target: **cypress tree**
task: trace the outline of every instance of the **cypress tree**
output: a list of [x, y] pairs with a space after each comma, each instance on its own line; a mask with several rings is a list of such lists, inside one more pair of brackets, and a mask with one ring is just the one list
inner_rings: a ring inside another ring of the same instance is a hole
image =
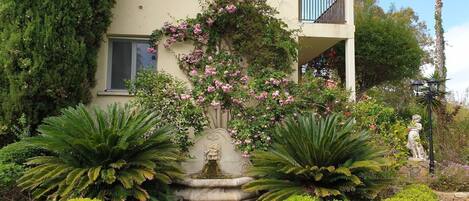
[[46, 116], [55, 115], [62, 108], [80, 103], [88, 103], [91, 97], [90, 89], [94, 84], [94, 76], [96, 69], [96, 57], [103, 36], [111, 21], [112, 15], [111, 10], [116, 0], [0, 0], [0, 146], [13, 140], [12, 131], [21, 116], [25, 117], [26, 123], [32, 131]]

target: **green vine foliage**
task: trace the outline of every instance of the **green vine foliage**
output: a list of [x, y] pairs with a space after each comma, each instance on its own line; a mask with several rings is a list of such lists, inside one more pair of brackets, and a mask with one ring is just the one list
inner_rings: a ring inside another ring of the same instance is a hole
[[90, 88], [94, 86], [97, 53], [106, 29], [110, 25], [112, 16], [111, 10], [114, 5], [115, 0], [104, 0], [100, 1], [88, 0], [75, 0], [67, 1], [45, 0], [41, 1], [29, 0], [22, 1], [10, 0], [0, 0], [0, 122], [0, 146], [15, 140], [13, 135], [7, 135], [18, 123], [18, 119], [24, 114], [31, 130], [35, 130], [38, 124], [47, 116], [57, 114], [61, 108], [78, 104], [89, 102], [91, 97]]
[[138, 72], [136, 80], [128, 84], [129, 92], [135, 95], [132, 103], [135, 105], [151, 111], [157, 115], [160, 121], [156, 125], [157, 128], [161, 128], [167, 126], [172, 126], [177, 131], [173, 133], [172, 140], [179, 145], [181, 151], [186, 152], [192, 143], [189, 138], [190, 129], [193, 129], [194, 134], [199, 134], [207, 125], [207, 120], [204, 115], [203, 109], [190, 98], [190, 92], [182, 81], [178, 80], [174, 77], [166, 73], [161, 72], [157, 73], [148, 71]]
[[407, 130], [408, 122], [401, 119], [393, 108], [386, 106], [374, 99], [370, 98], [370, 99], [360, 101], [354, 105], [352, 111], [358, 123], [357, 125], [357, 129], [365, 129], [370, 131], [372, 141], [375, 146], [385, 148], [386, 152], [386, 156], [394, 161], [394, 167], [398, 168], [407, 162], [408, 154], [408, 148], [406, 148], [408, 128]]
[[[229, 112], [232, 118], [228, 122], [228, 130], [238, 148], [248, 157], [250, 152], [257, 149], [267, 149], [271, 143], [272, 127], [289, 115], [297, 115], [307, 110], [323, 113], [332, 113], [344, 96], [335, 96], [334, 94], [347, 94], [335, 85], [328, 85], [324, 79], [303, 79], [311, 84], [304, 85], [293, 82], [289, 78], [292, 72], [292, 66], [297, 57], [297, 50], [298, 46], [294, 37], [296, 30], [289, 30], [283, 21], [275, 17], [277, 11], [268, 5], [266, 1], [252, 0], [216, 0], [202, 3], [203, 11], [193, 18], [179, 20], [175, 23], [165, 23], [163, 27], [154, 31], [150, 41], [154, 48], [161, 43], [169, 50], [174, 43], [188, 41], [193, 43], [194, 50], [188, 54], [177, 55], [180, 68], [186, 73], [193, 86], [191, 97], [196, 103], [206, 108], [219, 108]], [[315, 93], [307, 91], [313, 88]]]

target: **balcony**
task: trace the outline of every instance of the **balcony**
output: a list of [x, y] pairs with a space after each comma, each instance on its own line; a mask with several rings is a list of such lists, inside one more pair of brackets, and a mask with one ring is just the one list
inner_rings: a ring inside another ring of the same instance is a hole
[[299, 20], [302, 22], [320, 23], [331, 24], [343, 24], [346, 22], [345, 17], [345, 0], [299, 0]]

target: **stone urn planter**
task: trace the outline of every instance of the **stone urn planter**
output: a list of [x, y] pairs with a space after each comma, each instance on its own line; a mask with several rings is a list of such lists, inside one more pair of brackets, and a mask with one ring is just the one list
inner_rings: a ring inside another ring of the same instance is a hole
[[220, 128], [207, 130], [193, 142], [194, 144], [189, 151], [190, 159], [182, 163], [182, 167], [187, 174], [184, 180], [177, 182], [175, 186], [175, 194], [180, 200], [189, 201], [230, 201], [255, 200], [256, 193], [242, 191], [242, 185], [243, 185], [253, 180], [253, 178], [247, 177], [245, 173], [250, 164], [249, 160], [242, 157], [242, 155], [232, 143], [232, 140], [226, 129]]

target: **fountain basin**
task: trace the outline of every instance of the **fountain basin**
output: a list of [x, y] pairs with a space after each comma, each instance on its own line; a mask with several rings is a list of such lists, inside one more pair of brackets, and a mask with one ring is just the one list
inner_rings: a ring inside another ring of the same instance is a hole
[[222, 179], [201, 179], [187, 178], [181, 181], [177, 182], [178, 186], [175, 193], [177, 197], [179, 197], [185, 201], [236, 201], [255, 200], [257, 194], [252, 192], [246, 192], [242, 190], [242, 185], [243, 185], [253, 180], [253, 178], [249, 177], [238, 177], [240, 178]]

